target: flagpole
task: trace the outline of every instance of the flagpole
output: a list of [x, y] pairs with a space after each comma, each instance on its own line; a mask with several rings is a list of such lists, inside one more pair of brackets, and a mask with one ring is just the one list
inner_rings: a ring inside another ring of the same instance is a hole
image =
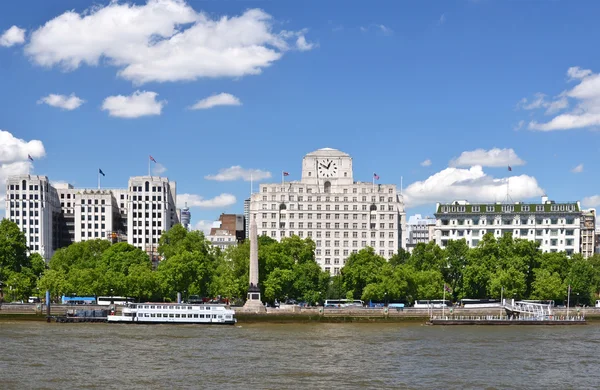
[[567, 315], [566, 313], [567, 321], [569, 318], [569, 313], [570, 299], [570, 295], [571, 287], [569, 283], [568, 288], [568, 294], [567, 311]]
[[98, 188], [99, 190], [101, 186], [100, 183], [100, 172], [98, 169]]
[[374, 184], [375, 180], [375, 173], [373, 173], [372, 182], [372, 193], [376, 192], [374, 190], [375, 184], [374, 186], [375, 182]]
[[151, 162], [149, 157], [148, 159], [148, 175], [150, 178], [151, 174]]
[[282, 171], [282, 192], [284, 187], [285, 186], [284, 181], [284, 171]]
[[253, 176], [251, 172], [250, 189], [250, 196], [252, 196], [253, 188]]

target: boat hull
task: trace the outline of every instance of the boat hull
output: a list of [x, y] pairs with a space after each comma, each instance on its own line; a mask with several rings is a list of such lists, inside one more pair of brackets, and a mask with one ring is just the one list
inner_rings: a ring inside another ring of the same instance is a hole
[[234, 325], [237, 321], [236, 319], [230, 320], [197, 319], [174, 319], [168, 318], [162, 319], [156, 318], [134, 317], [115, 315], [109, 315], [107, 318], [107, 322], [112, 323], [141, 324], [185, 324], [214, 325]]
[[463, 320], [457, 319], [453, 320], [433, 319], [426, 324], [431, 325], [504, 325], [502, 326], [511, 325], [535, 325], [539, 326], [568, 325], [585, 325], [587, 320], [515, 320], [489, 320], [481, 319], [483, 320], [467, 319]]

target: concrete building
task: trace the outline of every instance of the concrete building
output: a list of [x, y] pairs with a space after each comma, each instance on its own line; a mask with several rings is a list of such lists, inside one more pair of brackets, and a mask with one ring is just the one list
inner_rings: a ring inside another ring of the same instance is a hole
[[250, 205], [251, 199], [249, 198], [244, 200], [244, 209], [245, 229], [245, 239], [249, 239], [249, 233], [250, 213]]
[[465, 239], [469, 247], [475, 247], [486, 233], [493, 233], [497, 239], [510, 232], [514, 238], [534, 240], [540, 243], [540, 248], [545, 252], [557, 252], [564, 251], [568, 254], [579, 253], [580, 249], [581, 211], [579, 202], [556, 203], [543, 196], [541, 203], [525, 203], [517, 202], [513, 204], [494, 203], [482, 204], [471, 204], [466, 201], [456, 201], [449, 204], [437, 204], [435, 215], [436, 219], [435, 236], [436, 243], [442, 248], [446, 246], [449, 240]]
[[586, 258], [593, 256], [595, 252], [596, 244], [596, 228], [595, 213], [595, 209], [590, 209], [582, 211], [581, 220], [581, 248], [580, 253]]
[[212, 245], [220, 248], [221, 249], [225, 249], [229, 246], [236, 245], [244, 241], [246, 237], [245, 226], [246, 225], [244, 215], [236, 214], [221, 214], [218, 221], [216, 221], [206, 238], [210, 241]]
[[418, 243], [428, 243], [435, 240], [434, 234], [436, 223], [436, 219], [431, 217], [422, 218], [421, 214], [415, 214], [417, 215], [410, 216], [407, 222], [407, 241], [406, 248], [410, 253]]
[[251, 195], [250, 213], [256, 217], [259, 234], [268, 236], [278, 240], [295, 235], [304, 238], [310, 237], [316, 244], [316, 259], [323, 269], [337, 275], [345, 263], [347, 257], [365, 247], [373, 247], [376, 253], [388, 259], [394, 255], [402, 245], [406, 230], [404, 204], [401, 196], [397, 193], [396, 185], [354, 181], [353, 175], [353, 161], [349, 155], [338, 150], [324, 147], [303, 157], [301, 180], [269, 184], [260, 184], [260, 191]]
[[6, 200], [6, 217], [17, 224], [25, 235], [29, 251], [38, 253], [48, 262], [55, 250], [59, 248], [58, 221], [57, 215], [61, 212], [57, 191], [50, 183], [47, 176], [29, 175], [17, 175], [8, 178], [6, 182], [7, 189]]
[[190, 210], [187, 206], [187, 202], [184, 208], [179, 210], [179, 219], [182, 225], [185, 229], [189, 231], [190, 229], [191, 214]]
[[78, 189], [69, 184], [58, 183], [53, 186], [46, 176], [18, 175], [10, 177], [7, 181], [6, 216], [19, 225], [26, 235], [30, 251], [39, 253], [48, 261], [57, 249], [67, 246], [72, 243], [93, 239], [106, 239], [114, 242], [125, 241], [148, 252], [156, 261], [158, 241], [162, 232], [168, 230], [179, 221], [175, 212], [176, 196], [176, 184], [166, 178], [142, 176], [130, 178], [128, 189]]

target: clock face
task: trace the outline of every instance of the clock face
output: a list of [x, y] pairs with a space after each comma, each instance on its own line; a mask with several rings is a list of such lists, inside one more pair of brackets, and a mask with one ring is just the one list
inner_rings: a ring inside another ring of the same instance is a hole
[[330, 159], [326, 159], [322, 160], [318, 160], [317, 165], [319, 176], [328, 178], [337, 176], [337, 170], [338, 168], [336, 162]]

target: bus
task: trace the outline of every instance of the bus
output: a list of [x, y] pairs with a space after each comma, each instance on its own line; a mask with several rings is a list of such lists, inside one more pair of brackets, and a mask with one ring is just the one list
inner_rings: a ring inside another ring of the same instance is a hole
[[412, 307], [417, 308], [433, 308], [452, 307], [452, 303], [448, 300], [438, 299], [436, 300], [416, 300], [414, 306]]
[[127, 303], [134, 303], [136, 299], [132, 298], [119, 296], [100, 296], [97, 300], [97, 304], [106, 306], [113, 305], [124, 305]]
[[364, 302], [361, 300], [336, 299], [327, 299], [329, 300], [325, 300], [324, 307], [336, 308], [359, 307], [364, 307]]
[[553, 300], [523, 300], [520, 302], [532, 303], [544, 305], [547, 305], [551, 307], [555, 307], [555, 301]]
[[67, 296], [63, 295], [61, 298], [61, 303], [65, 305], [92, 305], [96, 304], [96, 298], [94, 297], [72, 296]]
[[501, 307], [501, 302], [497, 299], [471, 299], [467, 298], [460, 300], [460, 306], [466, 309], [473, 308], [497, 308]]

